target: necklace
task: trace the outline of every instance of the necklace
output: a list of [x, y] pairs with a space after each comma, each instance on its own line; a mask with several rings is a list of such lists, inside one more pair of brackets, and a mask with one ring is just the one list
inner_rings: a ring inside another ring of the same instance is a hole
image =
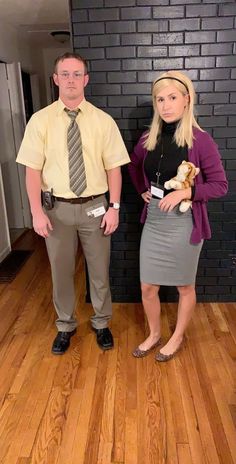
[[157, 178], [157, 184], [159, 184], [159, 179], [161, 174], [160, 169], [163, 157], [164, 157], [164, 141], [162, 137], [161, 142], [161, 154], [156, 174]]

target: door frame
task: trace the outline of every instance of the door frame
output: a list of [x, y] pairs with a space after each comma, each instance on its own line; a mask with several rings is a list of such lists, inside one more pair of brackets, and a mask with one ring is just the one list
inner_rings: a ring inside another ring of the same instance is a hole
[[[21, 74], [21, 67], [19, 62], [14, 63], [7, 63], [6, 66], [8, 78], [8, 85], [11, 104], [12, 120], [15, 144], [16, 157], [18, 152], [23, 138], [26, 125], [26, 120], [23, 89]], [[32, 220], [25, 184], [25, 167], [17, 163], [17, 168], [20, 187], [22, 208], [24, 227], [28, 228], [32, 228]]]

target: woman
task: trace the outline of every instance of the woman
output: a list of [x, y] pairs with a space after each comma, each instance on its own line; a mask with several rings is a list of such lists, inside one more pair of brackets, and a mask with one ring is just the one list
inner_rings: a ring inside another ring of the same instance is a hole
[[[179, 349], [186, 329], [193, 314], [196, 302], [195, 281], [199, 257], [204, 239], [209, 239], [211, 235], [207, 212], [207, 200], [224, 195], [227, 191], [227, 182], [217, 147], [210, 135], [202, 130], [195, 120], [193, 111], [195, 94], [192, 82], [186, 75], [178, 71], [168, 71], [154, 81], [152, 91], [154, 114], [150, 129], [142, 135], [131, 156], [129, 171], [135, 187], [145, 202], [141, 220], [144, 222], [147, 215], [142, 235], [140, 249], [140, 275], [143, 304], [151, 334], [133, 352], [134, 357], [143, 357], [161, 343], [160, 310], [160, 302], [158, 294], [160, 285], [176, 286], [179, 294], [178, 313], [175, 331], [169, 340], [156, 355], [156, 361], [169, 361]], [[178, 167], [183, 160], [189, 161], [201, 169], [195, 180], [195, 187], [174, 191], [166, 191], [163, 186], [165, 182], [176, 175]], [[180, 214], [178, 205], [184, 199], [192, 199], [192, 209]]]

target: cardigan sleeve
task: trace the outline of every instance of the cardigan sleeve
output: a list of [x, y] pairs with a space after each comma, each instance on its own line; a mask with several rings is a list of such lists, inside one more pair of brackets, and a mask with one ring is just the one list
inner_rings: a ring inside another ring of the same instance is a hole
[[128, 166], [128, 170], [133, 184], [139, 194], [140, 194], [146, 191], [147, 189], [145, 182], [143, 167], [143, 163], [145, 156], [147, 152], [145, 148], [143, 146], [143, 141], [144, 143], [146, 133], [144, 133], [140, 138], [133, 151], [130, 156], [131, 162]]
[[195, 184], [195, 190], [194, 194], [193, 201], [207, 201], [214, 198], [220, 197], [226, 194], [228, 189], [228, 184], [217, 145], [212, 138], [207, 132], [203, 132], [201, 136], [197, 143], [197, 147], [200, 164], [201, 175], [202, 181], [198, 179]]

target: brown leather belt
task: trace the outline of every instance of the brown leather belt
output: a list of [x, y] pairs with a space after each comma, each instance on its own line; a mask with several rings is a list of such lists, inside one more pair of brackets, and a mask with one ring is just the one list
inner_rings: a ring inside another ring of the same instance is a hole
[[88, 197], [84, 197], [72, 198], [71, 199], [60, 197], [54, 196], [54, 199], [57, 201], [65, 202], [73, 204], [82, 204], [92, 200], [98, 197], [103, 195], [104, 194], [100, 194], [98, 195], [93, 195]]

